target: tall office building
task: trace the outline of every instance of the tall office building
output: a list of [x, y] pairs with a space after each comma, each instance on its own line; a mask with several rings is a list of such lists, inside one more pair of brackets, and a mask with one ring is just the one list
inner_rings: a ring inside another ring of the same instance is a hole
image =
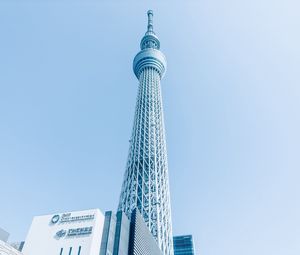
[[173, 244], [169, 187], [167, 155], [164, 123], [163, 114], [163, 109], [160, 82], [166, 70], [166, 58], [160, 50], [160, 42], [153, 29], [153, 12], [148, 10], [148, 24], [147, 31], [140, 44], [141, 51], [135, 57], [133, 63], [133, 69], [135, 74], [139, 81], [138, 93], [132, 134], [130, 142], [129, 154], [119, 204], [119, 209], [125, 212], [128, 217], [131, 217], [131, 212], [136, 208], [139, 210], [150, 231], [156, 240], [160, 248], [164, 255], [173, 255]]
[[174, 246], [174, 255], [194, 255], [195, 253], [194, 244], [192, 235], [183, 235], [181, 236], [174, 236], [173, 240]]

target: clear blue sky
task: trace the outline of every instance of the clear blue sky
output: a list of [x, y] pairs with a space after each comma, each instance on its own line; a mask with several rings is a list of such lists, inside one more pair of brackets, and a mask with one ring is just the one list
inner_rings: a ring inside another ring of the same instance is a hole
[[116, 209], [126, 162], [138, 83], [132, 71], [132, 61], [146, 28], [146, 10], [154, 9], [154, 27], [161, 41], [162, 50], [167, 56], [168, 70], [162, 84], [167, 135], [174, 234], [194, 234], [198, 255], [300, 255], [300, 249], [300, 63], [300, 1], [255, 0], [251, 1], [218, 0], [192, 1], [81, 1], [32, 1], [1, 0], [0, 5], [0, 159], [1, 183], [0, 226], [11, 233], [11, 241], [24, 240], [33, 216], [63, 211], [99, 208], [103, 211]]

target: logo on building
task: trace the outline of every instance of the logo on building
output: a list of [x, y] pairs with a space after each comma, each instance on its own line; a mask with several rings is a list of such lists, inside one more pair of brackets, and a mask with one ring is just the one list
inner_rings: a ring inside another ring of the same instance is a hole
[[67, 236], [69, 237], [72, 236], [86, 236], [91, 234], [92, 232], [93, 227], [92, 226], [90, 227], [86, 227], [73, 229], [69, 229], [68, 232]]
[[66, 213], [59, 215], [57, 214], [52, 217], [50, 223], [53, 224], [73, 223], [76, 222], [90, 221], [94, 220], [95, 216], [94, 214], [90, 214], [84, 215], [74, 216], [70, 213]]
[[61, 230], [57, 232], [56, 231], [55, 237], [59, 239], [60, 238], [64, 237], [66, 234], [66, 230], [63, 229]]
[[91, 226], [89, 227], [76, 228], [68, 229], [66, 230], [62, 229], [57, 232], [56, 233], [54, 237], [55, 237], [55, 239], [65, 238], [78, 237], [85, 237], [90, 235], [91, 234], [92, 234], [93, 227]]
[[51, 223], [54, 224], [55, 224], [59, 221], [60, 217], [59, 215], [54, 215], [51, 219]]

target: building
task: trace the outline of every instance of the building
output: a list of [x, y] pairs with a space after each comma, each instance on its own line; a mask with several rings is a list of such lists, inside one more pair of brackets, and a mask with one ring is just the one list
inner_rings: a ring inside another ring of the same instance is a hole
[[14, 248], [19, 251], [22, 251], [25, 243], [26, 242], [23, 241], [19, 242], [14, 242], [9, 244]]
[[110, 211], [105, 213], [105, 220], [104, 227], [101, 244], [101, 248], [100, 255], [128, 255], [129, 244], [130, 222], [126, 215], [120, 210], [115, 216], [112, 211]]
[[173, 245], [171, 215], [167, 153], [163, 114], [163, 109], [160, 82], [166, 70], [166, 58], [160, 50], [160, 42], [153, 29], [153, 12], [148, 10], [148, 24], [147, 31], [140, 44], [141, 50], [135, 57], [133, 63], [133, 69], [135, 74], [139, 81], [138, 95], [136, 105], [132, 135], [130, 141], [129, 153], [119, 203], [119, 210], [124, 211], [130, 219], [132, 211], [136, 208], [140, 211], [142, 216], [164, 255], [173, 255]]
[[174, 255], [194, 255], [195, 253], [194, 243], [192, 235], [182, 235], [180, 236], [175, 236], [173, 237], [174, 251]]
[[9, 233], [4, 230], [1, 228], [0, 229], [0, 240], [4, 241], [2, 242], [7, 242], [9, 237]]
[[92, 210], [89, 210], [54, 214], [34, 217], [25, 242], [22, 252], [25, 255], [70, 255], [98, 255], [100, 251], [100, 245], [102, 236], [104, 221], [104, 216], [97, 208]]
[[102, 238], [100, 255], [163, 255], [155, 239], [149, 230], [142, 217], [140, 213], [135, 208], [131, 215], [131, 222], [127, 217], [122, 211], [118, 211], [115, 216], [111, 211], [105, 213], [105, 220], [103, 233]]
[[151, 232], [150, 232], [141, 215], [138, 211], [138, 209], [134, 209], [131, 216], [130, 232], [130, 236], [129, 251], [128, 255], [162, 255], [162, 252]]
[[1, 240], [0, 241], [0, 255], [22, 255], [22, 253], [7, 243]]
[[17, 249], [11, 245], [7, 242], [9, 237], [9, 233], [4, 230], [0, 228], [0, 255], [22, 255], [22, 253]]

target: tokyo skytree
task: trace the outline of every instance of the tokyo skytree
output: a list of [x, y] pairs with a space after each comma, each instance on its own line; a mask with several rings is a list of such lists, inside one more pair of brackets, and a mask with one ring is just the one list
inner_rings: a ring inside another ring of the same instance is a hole
[[128, 159], [121, 192], [119, 205], [119, 209], [125, 212], [129, 218], [133, 209], [138, 208], [150, 231], [156, 240], [161, 250], [164, 255], [173, 255], [173, 245], [169, 186], [167, 154], [162, 101], [160, 82], [166, 70], [166, 58], [160, 50], [160, 42], [153, 29], [153, 13], [150, 9], [148, 12], [148, 22], [147, 31], [141, 41], [140, 46], [141, 50], [135, 57], [133, 63], [133, 70], [139, 82], [133, 128], [130, 144]]

